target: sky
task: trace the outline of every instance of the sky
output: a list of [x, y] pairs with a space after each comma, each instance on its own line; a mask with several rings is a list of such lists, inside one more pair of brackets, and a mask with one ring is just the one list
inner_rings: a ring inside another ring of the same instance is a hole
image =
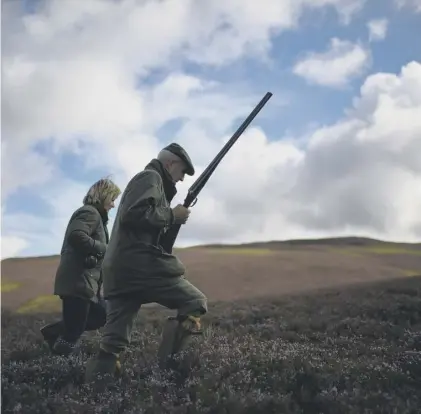
[[[1, 258], [59, 254], [69, 216], [78, 208], [91, 184], [108, 175], [122, 188], [165, 146], [174, 141], [184, 146], [196, 168], [196, 175], [179, 184], [173, 204], [182, 203], [191, 185], [268, 90], [274, 94], [223, 160], [199, 196], [187, 223], [180, 231], [176, 246], [354, 235], [406, 242], [421, 241], [421, 0], [214, 0], [202, 3], [192, 0], [4, 0], [2, 5], [1, 220]], [[117, 208], [111, 211], [110, 232]]]

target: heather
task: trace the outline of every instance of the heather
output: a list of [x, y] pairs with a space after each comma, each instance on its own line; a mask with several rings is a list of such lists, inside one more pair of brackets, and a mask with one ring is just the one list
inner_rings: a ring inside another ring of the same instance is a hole
[[180, 371], [163, 373], [156, 368], [155, 356], [164, 317], [171, 313], [161, 308], [145, 308], [140, 312], [131, 346], [122, 358], [123, 376], [102, 392], [83, 383], [83, 366], [87, 358], [97, 348], [98, 332], [84, 336], [80, 352], [68, 359], [50, 355], [43, 345], [39, 333], [39, 327], [57, 316], [50, 314], [18, 315], [2, 311], [2, 413], [268, 413], [417, 413], [421, 404], [421, 276], [398, 280], [298, 295], [224, 303], [210, 303], [210, 313], [204, 318], [205, 338], [194, 339], [191, 347], [182, 358]]

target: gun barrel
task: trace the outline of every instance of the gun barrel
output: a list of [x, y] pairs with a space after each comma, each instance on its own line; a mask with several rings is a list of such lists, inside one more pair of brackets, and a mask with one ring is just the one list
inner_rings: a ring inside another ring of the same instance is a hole
[[[196, 180], [190, 188], [191, 193], [195, 194], [196, 197], [201, 190], [207, 182], [213, 172], [227, 153], [264, 106], [267, 102], [273, 95], [271, 92], [267, 92], [265, 95], [239, 127], [211, 162]], [[185, 204], [185, 208], [190, 206]]]
[[[245, 130], [272, 96], [272, 92], [267, 92], [265, 95], [235, 132], [207, 167], [200, 175], [192, 185], [189, 190], [183, 204], [187, 209], [196, 198], [205, 185], [216, 168], [223, 158]], [[173, 246], [180, 229], [180, 225], [173, 225], [162, 238], [160, 244], [167, 253], [172, 253]]]

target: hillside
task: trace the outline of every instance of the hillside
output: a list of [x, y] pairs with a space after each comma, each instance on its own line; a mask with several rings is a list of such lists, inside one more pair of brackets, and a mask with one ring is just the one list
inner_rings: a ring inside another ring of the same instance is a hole
[[[335, 239], [274, 241], [263, 243], [252, 243], [244, 245], [216, 245], [200, 246], [183, 249], [177, 249], [177, 253], [188, 269], [187, 277], [206, 293], [210, 301], [230, 301], [255, 297], [262, 297], [269, 294], [282, 294], [297, 293], [316, 289], [410, 276], [421, 274], [421, 244], [390, 243], [377, 240], [358, 238], [337, 238]], [[58, 310], [59, 301], [52, 294], [54, 276], [58, 263], [58, 256], [6, 259], [1, 262], [2, 280], [2, 307], [23, 312]]]
[[178, 374], [160, 373], [156, 366], [156, 351], [166, 310], [142, 309], [136, 322], [131, 348], [122, 357], [123, 375], [106, 392], [100, 393], [83, 383], [84, 364], [98, 344], [98, 334], [85, 335], [80, 352], [67, 360], [49, 354], [42, 345], [38, 329], [44, 323], [55, 319], [57, 315], [18, 315], [4, 312], [2, 316], [2, 412], [26, 414], [95, 414], [123, 413], [128, 414], [228, 414], [362, 414], [417, 414], [421, 405], [421, 277], [412, 277], [310, 294], [237, 301], [213, 303], [204, 319], [206, 334], [203, 342], [194, 341], [183, 361], [183, 367]]
[[230, 245], [222, 244], [207, 244], [200, 247], [221, 248], [225, 248], [229, 247], [236, 248], [270, 248], [274, 249], [279, 248], [287, 248], [291, 245], [296, 247], [301, 246], [313, 247], [322, 246], [352, 246], [357, 247], [380, 246], [384, 247], [388, 246], [394, 248], [398, 247], [407, 248], [414, 248], [416, 249], [421, 248], [421, 243], [409, 243], [393, 242], [364, 237], [351, 237], [320, 238], [316, 239], [297, 239], [277, 241], [254, 242]]
[[194, 342], [184, 357], [179, 373], [160, 373], [155, 358], [164, 317], [172, 312], [161, 308], [143, 308], [136, 322], [131, 347], [122, 357], [123, 375], [104, 394], [83, 383], [84, 363], [98, 345], [99, 332], [84, 334], [80, 352], [66, 360], [49, 354], [43, 345], [39, 330], [42, 325], [59, 317], [58, 301], [51, 293], [58, 256], [3, 260], [2, 268], [2, 412], [27, 414], [80, 413], [211, 414], [242, 413], [331, 414], [344, 413], [415, 414], [421, 405], [421, 246], [353, 238], [331, 240], [274, 242], [232, 246], [202, 246], [176, 250], [188, 269], [188, 277], [208, 295], [210, 301], [209, 312], [203, 319], [205, 333], [204, 342]]

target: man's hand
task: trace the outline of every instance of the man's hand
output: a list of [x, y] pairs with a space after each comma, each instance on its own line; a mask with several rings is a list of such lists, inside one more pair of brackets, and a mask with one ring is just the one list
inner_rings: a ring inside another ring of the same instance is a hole
[[179, 204], [174, 208], [172, 210], [174, 215], [175, 223], [176, 224], [185, 224], [187, 221], [190, 214], [190, 210], [185, 207], [181, 204]]

